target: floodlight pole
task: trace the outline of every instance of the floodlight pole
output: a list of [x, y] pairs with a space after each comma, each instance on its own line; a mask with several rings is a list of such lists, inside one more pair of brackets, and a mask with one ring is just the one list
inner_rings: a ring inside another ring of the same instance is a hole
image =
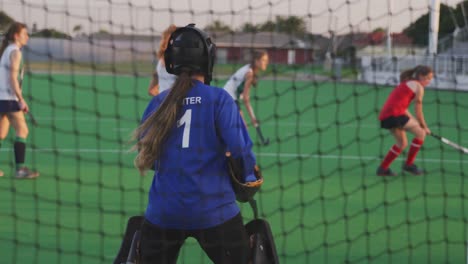
[[440, 6], [440, 0], [432, 0], [430, 8], [430, 14], [429, 35], [429, 39], [428, 54], [431, 55], [436, 55], [437, 53], [438, 34], [439, 30], [439, 26]]

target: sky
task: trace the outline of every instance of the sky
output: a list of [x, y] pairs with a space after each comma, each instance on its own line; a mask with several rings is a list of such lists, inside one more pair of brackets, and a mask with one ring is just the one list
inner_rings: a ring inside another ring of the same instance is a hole
[[[371, 31], [376, 28], [390, 28], [390, 32], [400, 32], [419, 17], [429, 11], [432, 0], [20, 0], [0, 0], [0, 9], [17, 20], [25, 23], [31, 28], [34, 23], [40, 28], [53, 28], [73, 35], [79, 33], [72, 29], [79, 25], [84, 33], [96, 32], [101, 29], [114, 33], [159, 34], [171, 23], [182, 26], [193, 22], [202, 28], [217, 19], [235, 29], [239, 29], [244, 23], [250, 23], [257, 24], [272, 20], [277, 16], [298, 16], [304, 19], [308, 31], [317, 34], [328, 35], [330, 31], [341, 33]], [[462, 0], [440, 0], [442, 3], [453, 7]]]

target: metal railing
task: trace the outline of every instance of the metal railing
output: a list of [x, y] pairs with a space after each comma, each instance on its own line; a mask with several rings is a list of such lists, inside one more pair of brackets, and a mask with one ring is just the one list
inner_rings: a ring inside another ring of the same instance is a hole
[[371, 59], [371, 66], [373, 71], [396, 72], [401, 72], [404, 70], [409, 69], [421, 64], [431, 66], [433, 69], [436, 75], [444, 75], [448, 76], [459, 75], [468, 75], [468, 55], [454, 55], [442, 54], [444, 55], [430, 56], [418, 56], [394, 57], [390, 59], [387, 57], [375, 57]]

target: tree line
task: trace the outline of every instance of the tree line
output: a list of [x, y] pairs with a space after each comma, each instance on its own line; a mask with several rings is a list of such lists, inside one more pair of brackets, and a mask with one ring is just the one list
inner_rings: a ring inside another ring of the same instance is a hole
[[[34, 37], [56, 38], [63, 39], [69, 39], [73, 38], [70, 35], [60, 31], [51, 28], [47, 28], [38, 30], [36, 26], [36, 24], [34, 24], [32, 30], [31, 32], [30, 30], [30, 35]], [[2, 33], [6, 31], [10, 24], [12, 24], [15, 20], [4, 12], [5, 11], [0, 11], [0, 33]]]
[[[261, 32], [273, 32], [286, 33], [292, 35], [313, 39], [314, 35], [307, 31], [306, 25], [306, 21], [303, 17], [295, 16], [276, 16], [274, 20], [270, 20], [259, 24], [247, 23], [243, 24], [240, 28], [236, 30], [227, 24], [219, 20], [215, 20], [204, 28], [207, 31], [231, 33], [238, 32], [252, 33]], [[457, 28], [468, 27], [468, 0], [464, 0], [458, 4], [453, 8], [442, 3], [440, 9], [439, 38], [443, 38], [453, 33]], [[414, 44], [424, 46], [428, 44], [428, 39], [430, 16], [429, 11], [420, 17], [404, 29], [402, 32], [413, 39]], [[51, 28], [42, 29], [38, 30], [33, 24], [31, 35], [35, 36], [51, 38], [59, 38], [72, 39], [71, 35]], [[4, 12], [0, 10], [0, 32], [4, 32], [6, 29], [14, 20]], [[81, 25], [76, 25], [73, 29], [74, 34], [81, 32]]]
[[[247, 32], [252, 33], [265, 31], [268, 32], [274, 32], [285, 33], [300, 36], [311, 36], [306, 29], [306, 23], [304, 18], [295, 16], [284, 17], [280, 16], [276, 16], [275, 20], [257, 24], [247, 23], [243, 24], [237, 31], [221, 21], [217, 20], [205, 27], [205, 30], [220, 32]], [[454, 8], [441, 3], [440, 8], [439, 34], [438, 37], [443, 38], [453, 33], [458, 28], [468, 27], [468, 0], [465, 0], [457, 4]], [[429, 10], [428, 12], [403, 29], [403, 33], [413, 39], [413, 43], [416, 45], [426, 46], [428, 43], [428, 38], [430, 18]], [[384, 31], [387, 29], [381, 28], [377, 28], [372, 32], [380, 31]]]

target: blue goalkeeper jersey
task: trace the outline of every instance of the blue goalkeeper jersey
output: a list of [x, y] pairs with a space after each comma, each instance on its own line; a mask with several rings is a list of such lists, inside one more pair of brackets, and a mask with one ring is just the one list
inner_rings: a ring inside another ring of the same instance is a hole
[[[225, 152], [230, 151], [233, 157], [242, 159], [245, 177], [254, 175], [255, 156], [252, 151], [252, 143], [235, 103], [230, 95], [222, 89], [206, 85], [201, 82], [194, 80], [194, 85], [183, 100], [183, 105], [176, 122], [163, 145], [162, 151], [159, 160], [155, 161], [155, 173], [149, 193], [149, 200], [145, 215], [148, 221], [163, 228], [184, 229], [203, 229], [220, 225], [238, 214], [240, 210], [237, 204], [228, 173]], [[143, 115], [143, 121], [157, 109], [170, 91], [165, 91], [152, 99]], [[156, 123], [153, 129], [157, 129]]]

